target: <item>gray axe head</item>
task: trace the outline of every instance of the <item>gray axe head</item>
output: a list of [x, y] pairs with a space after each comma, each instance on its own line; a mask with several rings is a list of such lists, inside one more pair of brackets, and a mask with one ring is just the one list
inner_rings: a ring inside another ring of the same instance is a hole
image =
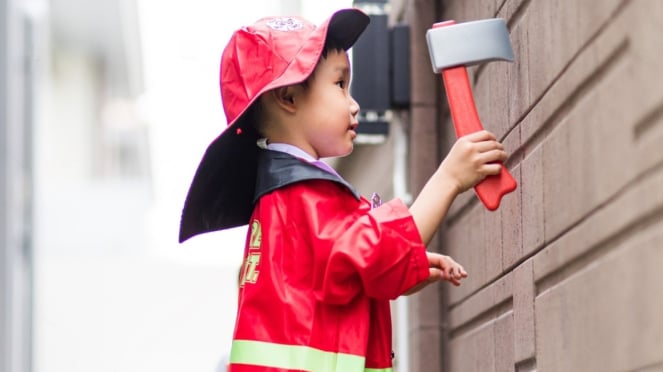
[[468, 65], [497, 60], [508, 61], [512, 62], [514, 58], [508, 31], [504, 19], [497, 18], [461, 23], [440, 27], [435, 27], [428, 30], [426, 36], [430, 56], [434, 72], [438, 73], [444, 69], [464, 65]]

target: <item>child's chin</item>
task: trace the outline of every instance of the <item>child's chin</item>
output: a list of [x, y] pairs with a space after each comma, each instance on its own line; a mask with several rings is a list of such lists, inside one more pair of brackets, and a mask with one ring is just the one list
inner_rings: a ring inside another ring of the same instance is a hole
[[342, 157], [350, 155], [353, 151], [354, 147], [354, 145], [353, 143], [341, 154], [337, 156]]
[[321, 158], [325, 158], [344, 157], [350, 155], [353, 151], [354, 145], [351, 143], [350, 145], [343, 149], [337, 149], [339, 150], [332, 153], [326, 154], [325, 156], [321, 156]]

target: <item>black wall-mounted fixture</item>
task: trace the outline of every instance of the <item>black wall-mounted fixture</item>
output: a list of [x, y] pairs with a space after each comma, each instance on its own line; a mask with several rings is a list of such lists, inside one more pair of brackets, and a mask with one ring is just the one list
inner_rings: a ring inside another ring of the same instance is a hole
[[398, 25], [390, 28], [388, 24], [387, 0], [356, 0], [353, 5], [367, 13], [371, 20], [367, 28], [352, 48], [352, 62], [353, 74], [351, 86], [351, 93], [358, 102], [361, 108], [359, 116], [360, 125], [357, 130], [359, 135], [381, 136], [385, 138], [388, 133], [390, 113], [392, 109], [405, 109], [409, 107], [410, 96], [409, 45], [409, 25]]
[[403, 109], [409, 109], [410, 103], [410, 27], [404, 24], [400, 24], [392, 27], [390, 31], [391, 39], [391, 102], [392, 108]]

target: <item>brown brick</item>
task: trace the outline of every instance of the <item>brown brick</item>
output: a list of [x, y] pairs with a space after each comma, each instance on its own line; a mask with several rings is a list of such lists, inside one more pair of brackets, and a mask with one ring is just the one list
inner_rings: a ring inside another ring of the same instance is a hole
[[409, 160], [410, 167], [409, 167], [411, 183], [411, 192], [416, 196], [432, 174], [439, 164], [437, 157], [437, 134], [436, 109], [433, 107], [413, 107], [411, 116], [412, 122], [410, 129]]
[[441, 76], [434, 73], [432, 67], [425, 35], [427, 31], [437, 20], [434, 3], [430, 1], [410, 1], [408, 9], [408, 19], [411, 26], [410, 34], [411, 52], [411, 102], [413, 107], [422, 105], [427, 106], [436, 106], [442, 104], [438, 92], [441, 88]]
[[544, 221], [543, 178], [544, 171], [542, 157], [542, 147], [540, 146], [532, 151], [527, 158], [523, 160], [521, 168], [521, 182], [520, 186], [522, 198], [522, 254], [526, 255], [538, 249], [543, 245], [544, 239]]
[[495, 372], [514, 372], [514, 321], [513, 312], [508, 312], [495, 320], [495, 328], [494, 332], [495, 338], [494, 342], [495, 352]]
[[[516, 125], [527, 110], [531, 103], [530, 97], [529, 66], [531, 62], [528, 48], [529, 42], [529, 30], [521, 21], [511, 25], [510, 34], [510, 38], [514, 55], [514, 62], [505, 65], [508, 89], [506, 88], [508, 95], [508, 115], [510, 127]], [[510, 21], [516, 6], [523, 1], [507, 1], [505, 8], [507, 11], [507, 15], [502, 17]]]
[[503, 198], [500, 208], [502, 235], [502, 271], [507, 270], [520, 260], [523, 254], [523, 208], [522, 204], [523, 184], [521, 174], [521, 167], [517, 166], [509, 172], [517, 180], [518, 185], [517, 189]]
[[514, 270], [513, 291], [514, 336], [514, 355], [516, 363], [535, 357], [535, 335], [534, 312], [534, 303], [535, 289], [533, 275], [532, 260], [528, 260], [519, 266]]

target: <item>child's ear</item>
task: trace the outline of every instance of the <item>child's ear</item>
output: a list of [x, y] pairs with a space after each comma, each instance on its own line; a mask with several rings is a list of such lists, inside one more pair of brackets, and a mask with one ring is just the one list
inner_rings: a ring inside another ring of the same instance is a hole
[[294, 95], [294, 86], [286, 86], [274, 89], [272, 92], [274, 100], [279, 107], [285, 110], [290, 113], [294, 113], [296, 110]]

